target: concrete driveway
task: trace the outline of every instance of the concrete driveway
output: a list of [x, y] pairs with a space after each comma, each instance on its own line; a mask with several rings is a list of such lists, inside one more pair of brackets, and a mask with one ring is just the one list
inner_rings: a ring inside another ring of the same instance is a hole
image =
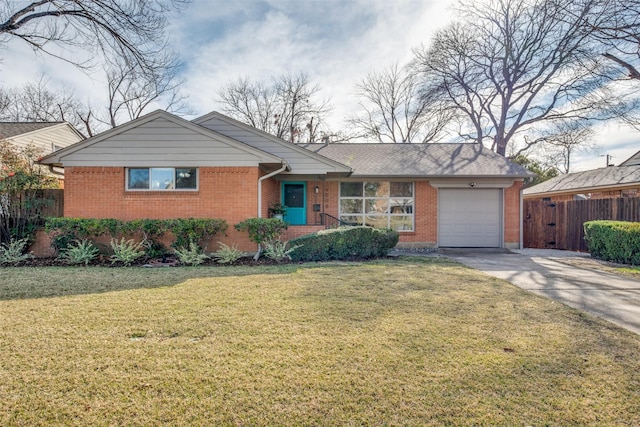
[[440, 254], [470, 267], [507, 281], [521, 288], [588, 312], [634, 332], [640, 335], [640, 281], [596, 270], [568, 265], [559, 261], [562, 257], [586, 255], [562, 251], [534, 250], [525, 249], [518, 253], [505, 250], [467, 249], [441, 249]]

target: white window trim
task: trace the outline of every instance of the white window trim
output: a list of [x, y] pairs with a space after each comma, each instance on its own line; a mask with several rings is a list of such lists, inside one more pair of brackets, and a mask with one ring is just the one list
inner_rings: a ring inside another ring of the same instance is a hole
[[[415, 205], [416, 195], [415, 191], [416, 187], [414, 181], [400, 181], [403, 182], [410, 182], [412, 185], [412, 197], [410, 198], [412, 201], [412, 213], [407, 213], [393, 214], [389, 212], [382, 214], [373, 214], [364, 212], [365, 205], [364, 201], [370, 199], [387, 200], [390, 205], [390, 200], [401, 198], [396, 196], [374, 197], [369, 197], [365, 196], [365, 191], [364, 186], [366, 182], [383, 182], [390, 183], [399, 181], [385, 181], [363, 180], [359, 181], [341, 181], [339, 184], [338, 216], [338, 218], [345, 216], [358, 217], [362, 217], [362, 224], [366, 223], [366, 216], [387, 217], [387, 228], [390, 228], [391, 217], [402, 217], [411, 216], [412, 220], [412, 230], [395, 230], [401, 233], [415, 233], [415, 215], [416, 207]], [[361, 197], [352, 197], [348, 196], [344, 197], [341, 195], [342, 182], [358, 182], [363, 184], [363, 192]], [[344, 199], [361, 199], [363, 206], [363, 212], [358, 214], [346, 213], [341, 213], [341, 200]]]
[[[140, 167], [129, 167], [125, 168], [125, 191], [130, 192], [195, 192], [199, 191], [200, 178], [199, 177], [199, 167], [168, 167], [162, 166], [150, 167], [142, 166]], [[165, 169], [174, 169], [174, 176], [175, 174], [175, 169], [196, 169], [196, 188], [175, 188], [171, 189], [135, 188], [129, 188], [129, 169], [149, 169], [149, 174], [151, 169], [158, 169], [156, 168]]]

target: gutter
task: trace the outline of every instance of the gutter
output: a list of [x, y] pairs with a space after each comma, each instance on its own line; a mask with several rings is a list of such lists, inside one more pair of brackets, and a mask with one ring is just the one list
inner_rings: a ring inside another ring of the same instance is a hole
[[55, 166], [53, 164], [49, 164], [48, 167], [49, 172], [55, 175], [59, 176], [64, 177], [64, 172], [60, 172], [60, 171], [54, 169]]
[[257, 217], [262, 219], [262, 185], [263, 181], [285, 171], [289, 168], [288, 164], [284, 161], [281, 168], [259, 178], [258, 183], [258, 202]]

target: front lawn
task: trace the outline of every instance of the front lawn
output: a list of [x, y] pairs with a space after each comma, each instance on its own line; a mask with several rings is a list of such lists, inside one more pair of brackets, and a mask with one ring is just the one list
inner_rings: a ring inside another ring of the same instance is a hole
[[581, 312], [525, 292], [505, 282], [441, 259], [404, 258], [361, 263], [334, 263], [245, 268], [212, 267], [192, 268], [0, 268], [0, 425], [549, 425], [640, 425], [640, 337]]

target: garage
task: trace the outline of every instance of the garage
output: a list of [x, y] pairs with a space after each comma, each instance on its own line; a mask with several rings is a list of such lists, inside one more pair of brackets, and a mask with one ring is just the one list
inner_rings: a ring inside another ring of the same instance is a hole
[[477, 188], [451, 189], [441, 188], [438, 193], [438, 247], [501, 247], [502, 189], [483, 189]]

